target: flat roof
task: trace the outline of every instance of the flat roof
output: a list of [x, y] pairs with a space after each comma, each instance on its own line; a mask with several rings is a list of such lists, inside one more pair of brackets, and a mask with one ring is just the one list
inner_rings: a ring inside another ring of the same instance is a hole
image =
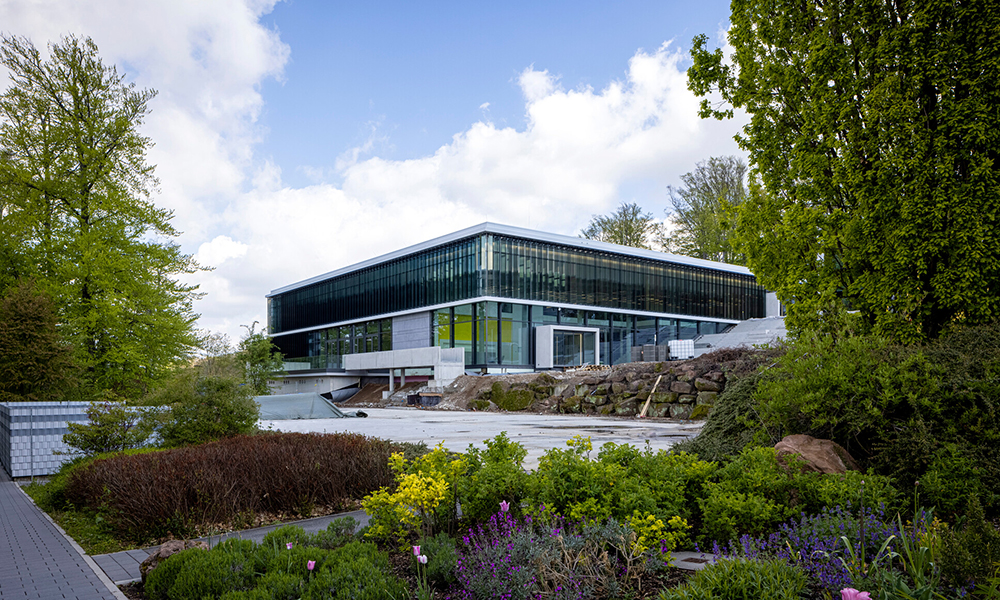
[[265, 297], [270, 297], [406, 256], [484, 233], [490, 233], [615, 254], [747, 275], [752, 275], [751, 271], [745, 267], [719, 262], [619, 245], [577, 237], [550, 233], [487, 222], [470, 227], [363, 261], [273, 290]]

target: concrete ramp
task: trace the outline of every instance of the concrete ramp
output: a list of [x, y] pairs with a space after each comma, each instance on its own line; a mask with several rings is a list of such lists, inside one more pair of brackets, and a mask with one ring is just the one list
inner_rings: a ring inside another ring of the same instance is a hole
[[787, 331], [785, 327], [784, 317], [769, 317], [758, 319], [751, 319], [740, 323], [725, 333], [705, 335], [701, 336], [695, 340], [695, 357], [722, 348], [734, 348], [744, 346], [748, 347], [759, 345], [771, 344], [787, 337]]
[[[260, 407], [260, 420], [324, 419], [353, 417], [359, 415], [345, 413], [335, 406], [331, 400], [318, 393], [310, 392], [310, 393], [258, 396], [254, 398]], [[352, 390], [339, 390], [333, 394], [340, 392], [348, 392], [352, 395], [357, 392], [356, 388]], [[347, 394], [339, 394], [343, 396]]]

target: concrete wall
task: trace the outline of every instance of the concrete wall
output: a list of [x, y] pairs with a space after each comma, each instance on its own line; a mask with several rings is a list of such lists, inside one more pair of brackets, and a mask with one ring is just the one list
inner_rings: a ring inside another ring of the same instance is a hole
[[13, 403], [0, 403], [0, 463], [8, 474], [13, 477], [43, 476], [55, 473], [63, 463], [73, 456], [57, 453], [72, 451], [62, 440], [63, 435], [69, 432], [67, 422], [89, 423], [86, 413], [88, 402], [17, 402]]
[[430, 311], [423, 312], [393, 317], [392, 324], [392, 350], [402, 350], [427, 347], [431, 345], [431, 315]]

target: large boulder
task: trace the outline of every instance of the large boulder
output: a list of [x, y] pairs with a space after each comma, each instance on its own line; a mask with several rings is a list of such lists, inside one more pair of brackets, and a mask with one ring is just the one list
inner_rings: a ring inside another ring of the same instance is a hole
[[163, 543], [157, 551], [147, 557], [140, 565], [140, 571], [143, 584], [145, 584], [148, 572], [152, 570], [162, 562], [172, 555], [187, 549], [194, 548], [199, 548], [205, 550], [209, 550], [209, 546], [205, 541], [191, 540], [172, 540]]
[[788, 464], [786, 457], [796, 455], [799, 460], [804, 461], [800, 468], [807, 472], [818, 472], [828, 474], [842, 474], [849, 470], [858, 470], [859, 466], [850, 454], [840, 445], [830, 440], [818, 439], [808, 435], [798, 434], [787, 436], [775, 445], [778, 459], [783, 464]]

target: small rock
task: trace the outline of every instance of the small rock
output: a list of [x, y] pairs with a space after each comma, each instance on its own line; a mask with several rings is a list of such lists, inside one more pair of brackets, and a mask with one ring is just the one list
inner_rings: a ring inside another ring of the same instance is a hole
[[675, 404], [671, 404], [670, 407], [670, 417], [677, 419], [686, 419], [690, 416], [692, 409], [691, 405]]
[[627, 387], [623, 382], [613, 382], [611, 385], [611, 392], [614, 394], [621, 394], [626, 391]]
[[702, 391], [717, 392], [721, 391], [722, 387], [719, 383], [708, 379], [702, 378], [697, 378], [694, 383], [697, 390]]
[[849, 470], [858, 470], [858, 465], [851, 455], [842, 446], [830, 440], [818, 439], [807, 435], [797, 434], [787, 436], [776, 444], [777, 457], [783, 464], [787, 464], [787, 456], [795, 454], [800, 461], [805, 461], [801, 465], [802, 469], [807, 472], [813, 471], [828, 474], [842, 474]]
[[679, 395], [677, 401], [678, 403], [683, 404], [693, 404], [696, 400], [696, 396], [687, 394], [683, 395]]
[[697, 399], [696, 403], [699, 405], [704, 405], [713, 406], [717, 398], [718, 392], [704, 391], [697, 394]]
[[694, 391], [694, 387], [690, 383], [683, 381], [677, 380], [679, 381], [672, 382], [670, 386], [670, 391], [675, 392], [679, 394], [688, 394]]
[[171, 540], [163, 543], [155, 553], [151, 554], [141, 563], [140, 568], [141, 577], [143, 584], [145, 584], [148, 572], [155, 568], [170, 556], [179, 552], [192, 548], [198, 548], [208, 551], [209, 547], [207, 543], [203, 541], [191, 540]]

